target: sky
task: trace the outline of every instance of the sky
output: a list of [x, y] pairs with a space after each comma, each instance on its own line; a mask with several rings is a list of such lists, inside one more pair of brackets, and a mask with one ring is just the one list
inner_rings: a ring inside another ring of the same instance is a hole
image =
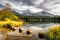
[[17, 11], [18, 13], [18, 9], [20, 11], [28, 10], [32, 12], [33, 13], [41, 12], [44, 11], [42, 10], [47, 11], [51, 13], [56, 15], [60, 15], [60, 0], [0, 0], [0, 9], [2, 9], [5, 5], [5, 3], [9, 3], [11, 5], [11, 9], [13, 9]]

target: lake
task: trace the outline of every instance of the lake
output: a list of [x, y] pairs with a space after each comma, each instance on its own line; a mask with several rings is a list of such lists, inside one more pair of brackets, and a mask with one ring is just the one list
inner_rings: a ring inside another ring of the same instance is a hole
[[[49, 23], [43, 22], [45, 23], [32, 23], [23, 25], [22, 29], [25, 31], [22, 33], [26, 34], [27, 29], [28, 30], [32, 30], [32, 34], [33, 38], [37, 38], [37, 40], [46, 40], [44, 39], [39, 39], [38, 34], [39, 33], [41, 32], [44, 33], [46, 32], [46, 28], [47, 30], [48, 28], [53, 26], [56, 25], [60, 25], [59, 23]], [[25, 32], [26, 33], [24, 33], [24, 32]]]
[[31, 30], [33, 31], [36, 30], [34, 31], [39, 30], [43, 30], [55, 25], [59, 25], [59, 23], [49, 23], [43, 22], [45, 23], [31, 23], [23, 26], [22, 28], [26, 30]]
[[[30, 24], [27, 24], [27, 25], [25, 24], [25, 25], [23, 25], [22, 29], [24, 29], [24, 31], [20, 35], [23, 35], [24, 34], [25, 36], [23, 37], [22, 36], [18, 37], [19, 40], [21, 38], [21, 40], [23, 39], [26, 39], [27, 40], [28, 39], [32, 40], [32, 38], [34, 38], [34, 40], [45, 40], [45, 38], [42, 39], [38, 37], [38, 33], [43, 32], [45, 33], [47, 28], [51, 27], [51, 26], [54, 26], [54, 25], [59, 25], [59, 23], [30, 23]], [[32, 35], [30, 37], [25, 37], [29, 35], [26, 34], [26, 30], [32, 30]], [[19, 36], [17, 34], [20, 33], [18, 32], [18, 29], [15, 32], [11, 32], [9, 34], [14, 35], [14, 39], [15, 39], [15, 35]], [[11, 37], [12, 39], [13, 37]], [[17, 38], [17, 37], [16, 37]]]

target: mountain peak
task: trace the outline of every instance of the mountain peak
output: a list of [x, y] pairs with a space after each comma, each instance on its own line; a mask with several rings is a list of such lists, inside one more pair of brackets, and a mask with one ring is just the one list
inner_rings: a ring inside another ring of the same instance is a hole
[[[23, 10], [25, 11], [21, 11], [17, 12], [19, 11], [16, 12], [20, 14], [20, 15], [27, 16], [49, 16], [54, 17], [55, 15], [49, 12], [45, 11], [34, 13], [33, 13], [29, 10]], [[22, 13], [21, 14], [21, 12], [22, 12]]]

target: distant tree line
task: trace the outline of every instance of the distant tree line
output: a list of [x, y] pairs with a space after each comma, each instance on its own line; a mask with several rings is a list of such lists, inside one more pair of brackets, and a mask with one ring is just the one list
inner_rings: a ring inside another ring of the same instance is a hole
[[52, 17], [48, 16], [20, 16], [20, 18], [26, 22], [60, 22], [60, 16], [56, 16]]

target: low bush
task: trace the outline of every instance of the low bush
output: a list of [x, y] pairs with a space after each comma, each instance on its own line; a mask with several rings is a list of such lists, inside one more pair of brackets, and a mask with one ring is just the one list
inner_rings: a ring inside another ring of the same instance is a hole
[[11, 30], [12, 28], [11, 24], [9, 23], [8, 23], [3, 26], [3, 27]]
[[46, 32], [46, 36], [47, 40], [60, 40], [60, 26], [56, 26], [49, 28], [50, 29]]

